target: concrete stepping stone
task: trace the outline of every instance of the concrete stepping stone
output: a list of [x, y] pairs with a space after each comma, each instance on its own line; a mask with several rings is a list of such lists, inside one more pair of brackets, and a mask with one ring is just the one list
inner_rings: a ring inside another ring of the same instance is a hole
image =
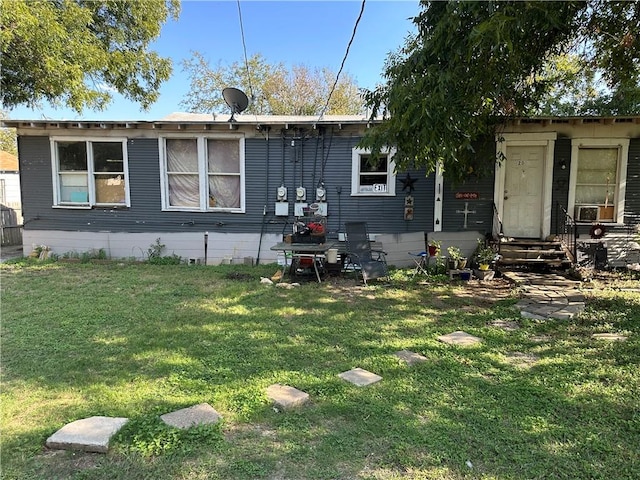
[[524, 318], [535, 320], [543, 320], [547, 317], [530, 312], [526, 310], [521, 310], [521, 316]]
[[417, 353], [411, 351], [405, 350], [401, 350], [393, 354], [401, 360], [405, 362], [410, 366], [427, 360], [427, 358]]
[[48, 438], [45, 445], [49, 448], [53, 449], [72, 450], [79, 450], [87, 452], [108, 453], [110, 439], [128, 422], [128, 418], [116, 417], [94, 416], [88, 418], [77, 420], [66, 425], [60, 429]]
[[566, 320], [571, 319], [577, 315], [583, 312], [585, 307], [584, 304], [574, 303], [576, 304], [569, 304], [557, 310], [549, 315], [548, 317], [562, 320]]
[[482, 341], [480, 338], [473, 336], [463, 331], [456, 331], [451, 333], [444, 335], [438, 337], [438, 340], [442, 342], [454, 345], [460, 345], [464, 346], [479, 343]]
[[347, 381], [359, 387], [367, 386], [382, 380], [382, 377], [361, 368], [354, 368], [354, 369], [341, 373], [338, 376]]
[[206, 403], [199, 404], [189, 407], [165, 414], [160, 417], [163, 422], [170, 426], [181, 429], [186, 429], [197, 426], [217, 423], [222, 417], [212, 406]]
[[626, 335], [615, 333], [595, 333], [597, 334], [592, 334], [592, 338], [597, 339], [611, 341], [626, 341], [628, 337]]
[[552, 337], [548, 335], [535, 335], [530, 337], [530, 341], [537, 343], [546, 343], [551, 341]]
[[301, 405], [305, 403], [309, 400], [309, 394], [306, 393], [293, 387], [279, 384], [274, 384], [267, 387], [266, 394], [276, 405], [283, 409], [290, 409]]
[[507, 361], [515, 366], [523, 368], [528, 368], [532, 366], [540, 360], [538, 356], [531, 354], [520, 352], [511, 352], [506, 354], [505, 355]]
[[494, 320], [489, 323], [490, 326], [496, 327], [506, 331], [514, 331], [520, 329], [520, 327], [517, 322], [513, 321], [503, 320]]

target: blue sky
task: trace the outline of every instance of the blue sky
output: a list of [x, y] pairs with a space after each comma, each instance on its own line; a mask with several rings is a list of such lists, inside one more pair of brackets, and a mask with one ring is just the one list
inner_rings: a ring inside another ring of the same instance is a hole
[[[173, 112], [181, 111], [179, 103], [189, 91], [189, 81], [180, 64], [182, 60], [190, 58], [193, 50], [201, 51], [212, 67], [220, 64], [227, 65], [244, 59], [237, 0], [211, 1], [183, 0], [180, 18], [164, 25], [160, 38], [153, 44], [153, 49], [174, 61], [173, 77], [161, 87], [160, 99], [145, 112], [137, 105], [119, 97], [104, 111], [86, 110], [81, 116], [69, 109], [54, 109], [45, 105], [40, 109], [16, 108], [8, 113], [11, 119], [104, 120], [157, 120]], [[338, 72], [361, 7], [361, 0], [301, 1], [252, 1], [240, 0], [247, 55], [261, 53], [269, 63], [302, 64], [312, 67], [329, 67]], [[400, 48], [413, 28], [410, 18], [419, 12], [419, 0], [368, 0], [343, 71], [351, 75], [360, 87], [372, 88], [381, 81], [381, 75], [387, 54]]]

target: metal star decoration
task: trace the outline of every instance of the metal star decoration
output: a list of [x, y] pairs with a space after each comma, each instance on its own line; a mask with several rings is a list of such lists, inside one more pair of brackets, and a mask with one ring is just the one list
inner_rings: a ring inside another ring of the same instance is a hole
[[409, 193], [410, 193], [415, 189], [414, 185], [417, 180], [419, 179], [412, 179], [409, 173], [408, 172], [405, 178], [401, 180], [403, 187], [402, 189], [403, 191], [408, 188]]

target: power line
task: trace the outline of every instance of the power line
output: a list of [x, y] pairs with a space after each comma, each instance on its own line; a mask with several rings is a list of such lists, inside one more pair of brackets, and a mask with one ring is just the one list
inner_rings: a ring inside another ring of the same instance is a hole
[[253, 102], [254, 97], [251, 82], [251, 78], [249, 70], [247, 54], [244, 31], [243, 26], [242, 14], [240, 4], [240, 0], [237, 0], [238, 11], [239, 17], [240, 26], [244, 55], [246, 72], [249, 85], [250, 95]]
[[364, 11], [366, 0], [362, 0], [362, 3], [360, 11], [355, 23], [352, 34], [347, 46], [345, 54], [333, 85], [328, 96], [326, 103], [320, 114], [319, 119], [321, 119], [328, 108], [330, 101], [339, 80], [340, 75], [343, 69], [349, 53], [349, 51], [355, 37], [358, 25], [362, 17]]

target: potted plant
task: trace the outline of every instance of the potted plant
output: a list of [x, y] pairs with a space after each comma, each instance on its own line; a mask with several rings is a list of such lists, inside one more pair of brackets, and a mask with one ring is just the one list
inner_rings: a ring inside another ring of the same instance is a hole
[[[447, 249], [448, 256], [449, 268], [454, 270], [460, 268], [464, 268], [466, 265], [466, 260], [463, 256], [458, 246], [449, 246]], [[464, 266], [460, 267], [461, 261], [464, 259]]]
[[479, 245], [477, 250], [476, 257], [480, 270], [488, 270], [491, 264], [495, 259], [495, 251], [489, 246]]
[[441, 242], [437, 240], [430, 240], [428, 243], [428, 253], [430, 257], [436, 257], [440, 254], [441, 248]]

